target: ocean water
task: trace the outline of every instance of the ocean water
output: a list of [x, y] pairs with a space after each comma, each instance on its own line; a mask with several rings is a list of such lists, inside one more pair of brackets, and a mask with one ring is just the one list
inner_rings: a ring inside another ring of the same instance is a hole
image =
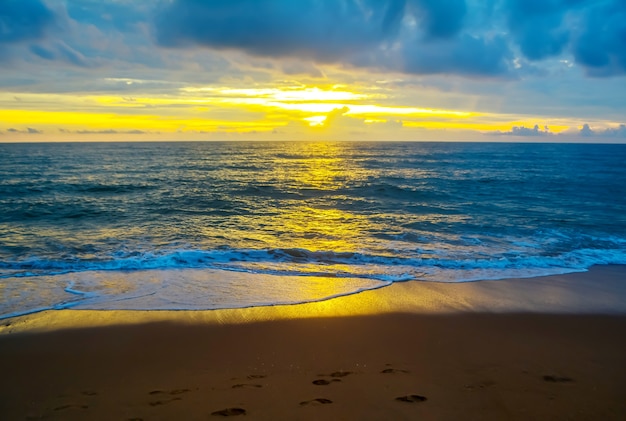
[[394, 282], [460, 282], [583, 271], [595, 264], [626, 264], [626, 145], [581, 144], [284, 142], [96, 143], [0, 144], [0, 318], [55, 308], [125, 309], [214, 309], [315, 301], [388, 285]]

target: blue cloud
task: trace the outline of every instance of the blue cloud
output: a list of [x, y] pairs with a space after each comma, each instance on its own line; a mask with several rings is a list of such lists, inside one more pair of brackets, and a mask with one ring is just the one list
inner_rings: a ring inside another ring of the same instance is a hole
[[617, 0], [608, 4], [604, 3], [592, 6], [583, 19], [583, 30], [574, 45], [574, 54], [576, 62], [584, 66], [588, 73], [593, 76], [610, 76], [618, 74], [626, 74], [626, 2]]
[[83, 54], [64, 43], [58, 42], [49, 48], [35, 44], [30, 46], [29, 51], [41, 59], [52, 61], [62, 61], [80, 67], [90, 67], [88, 60], [83, 55]]
[[560, 54], [569, 42], [570, 32], [563, 25], [563, 19], [567, 5], [561, 0], [509, 0], [507, 4], [508, 24], [510, 31], [525, 57], [531, 60], [539, 60]]
[[404, 40], [401, 68], [390, 68], [411, 73], [457, 73], [473, 75], [491, 75], [507, 73], [506, 61], [510, 55], [505, 43], [498, 37], [489, 40], [474, 36], [460, 34], [467, 11], [466, 0], [303, 0], [296, 2], [289, 0], [234, 0], [227, 2], [212, 0], [175, 0], [162, 10], [156, 22], [157, 40], [160, 45], [170, 47], [198, 45], [216, 49], [238, 49], [251, 54], [274, 57], [288, 56], [312, 59], [323, 62], [342, 61], [358, 66], [391, 67], [384, 55], [376, 52], [387, 51], [392, 43], [400, 41], [399, 34], [405, 17], [413, 18], [419, 27], [409, 43]]
[[498, 131], [493, 134], [498, 135], [517, 136], [522, 137], [532, 137], [551, 136], [554, 134], [549, 131], [549, 129], [546, 125], [542, 131], [537, 124], [532, 128], [528, 128], [524, 126], [514, 126], [511, 131], [506, 132]]
[[[167, 60], [179, 48], [204, 47], [215, 50], [238, 50], [251, 55], [275, 58], [291, 58], [282, 67], [285, 73], [321, 74], [313, 71], [316, 63], [336, 63], [416, 74], [451, 74], [475, 77], [546, 75], [555, 67], [545, 63], [551, 60], [566, 59], [580, 67], [591, 77], [626, 76], [626, 0], [242, 0], [154, 0], [143, 2], [128, 0], [64, 0], [51, 9], [44, 0], [0, 0], [0, 66], [17, 58], [47, 60], [75, 66], [88, 67], [121, 60], [157, 67], [172, 66], [175, 61]], [[169, 53], [154, 51], [153, 41], [159, 46], [171, 48]], [[153, 25], [153, 40], [147, 30], [146, 24]]]
[[298, 0], [231, 0], [227, 2], [219, 0], [176, 0], [160, 11], [157, 21], [157, 41], [161, 46], [201, 45], [217, 49], [239, 49], [252, 54], [277, 57], [286, 56], [306, 57], [324, 61], [337, 60], [353, 52], [374, 47], [394, 36], [404, 12], [406, 0]]
[[[311, 0], [232, 0], [228, 2], [216, 0], [172, 0], [161, 9], [156, 20], [157, 44], [169, 47], [197, 45], [215, 49], [235, 49], [255, 55], [274, 57], [290, 56], [325, 62], [340, 61], [359, 66], [370, 66], [414, 73], [449, 73], [471, 75], [502, 75], [512, 70], [510, 65], [515, 49], [521, 53], [521, 59], [537, 64], [544, 60], [570, 54], [592, 76], [626, 75], [626, 2], [622, 0], [495, 0], [484, 2], [470, 0]], [[399, 45], [403, 60], [390, 60], [390, 51]]]
[[499, 76], [507, 74], [509, 70], [509, 62], [514, 58], [503, 37], [495, 37], [491, 39], [481, 38], [468, 35], [463, 35], [457, 39], [445, 41], [426, 43], [414, 42], [405, 46], [403, 53], [404, 63], [403, 71], [408, 73], [425, 74], [459, 74], [471, 76]]
[[579, 133], [582, 137], [597, 137], [620, 138], [626, 138], [626, 124], [621, 124], [615, 128], [607, 128], [603, 130], [594, 130], [590, 128], [589, 124], [584, 124], [582, 128]]
[[35, 44], [31, 45], [29, 49], [31, 53], [32, 53], [41, 58], [47, 60], [53, 60], [56, 58], [56, 54], [52, 51], [51, 50], [39, 45]]
[[39, 58], [49, 61], [62, 61], [76, 66], [87, 67], [87, 61], [83, 55], [63, 41], [55, 39], [63, 31], [58, 31], [61, 26], [61, 17], [48, 8], [41, 0], [1, 0], [0, 5], [0, 55], [9, 60], [27, 57], [29, 53]]
[[136, 31], [138, 25], [145, 22], [149, 19], [151, 11], [154, 7], [153, 3], [149, 1], [117, 2], [102, 0], [71, 0], [67, 2], [67, 12], [70, 18], [78, 22], [84, 22], [94, 25], [100, 29], [106, 31], [116, 30], [123, 32], [131, 32]]
[[528, 60], [541, 60], [566, 53], [572, 53], [577, 64], [581, 65], [589, 75], [601, 77], [626, 74], [626, 2], [622, 0], [593, 1], [589, 0], [508, 0], [505, 4], [508, 26], [514, 41]]
[[61, 42], [57, 44], [58, 55], [61, 59], [75, 66], [82, 67], [89, 67], [90, 65], [88, 61], [83, 54], [75, 49], [64, 43]]
[[38, 40], [44, 37], [48, 29], [54, 25], [55, 21], [55, 16], [51, 10], [43, 3], [39, 0], [0, 0], [0, 67], [11, 62], [14, 58], [19, 56], [19, 49], [21, 44], [25, 42], [34, 41]]
[[55, 17], [52, 11], [40, 0], [2, 0], [0, 3], [0, 44], [5, 43], [12, 43], [38, 39], [44, 36], [46, 29], [55, 23]]
[[590, 128], [589, 124], [584, 124], [579, 133], [581, 136], [586, 137], [590, 137], [594, 136], [594, 131]]
[[465, 0], [410, 0], [409, 5], [416, 9], [414, 13], [420, 20], [424, 31], [428, 38], [449, 38], [459, 33], [463, 26], [463, 22], [467, 12]]

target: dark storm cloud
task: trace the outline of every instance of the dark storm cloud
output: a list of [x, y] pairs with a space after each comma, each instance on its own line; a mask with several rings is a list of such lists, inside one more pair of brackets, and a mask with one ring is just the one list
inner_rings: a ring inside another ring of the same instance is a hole
[[568, 9], [568, 2], [561, 0], [508, 0], [506, 4], [508, 26], [515, 41], [526, 58], [533, 60], [540, 60], [552, 56], [560, 54], [569, 42], [570, 31], [562, 26], [565, 13]]
[[51, 10], [43, 3], [39, 0], [0, 0], [0, 67], [5, 63], [10, 62], [15, 56], [19, 56], [19, 52], [15, 50], [22, 42], [34, 41], [43, 38], [46, 32], [55, 22], [55, 16]]
[[451, 74], [475, 77], [507, 77], [546, 72], [548, 59], [565, 58], [579, 66], [591, 77], [626, 76], [626, 0], [239, 0], [155, 0], [143, 2], [94, 0], [68, 0], [61, 2], [38, 0], [0, 0], [0, 66], [18, 59], [37, 59], [80, 67], [93, 67], [122, 59], [154, 67], [171, 66], [173, 62], [164, 59], [169, 53], [155, 53], [145, 28], [152, 24], [157, 45], [173, 48], [201, 46], [217, 50], [238, 50], [255, 56], [295, 59], [282, 65], [287, 74], [311, 73], [315, 63], [336, 63], [416, 74]]
[[426, 74], [460, 74], [472, 76], [494, 76], [506, 74], [508, 70], [508, 62], [513, 58], [511, 53], [502, 37], [495, 37], [491, 39], [480, 38], [467, 35], [463, 35], [457, 39], [450, 41], [423, 43], [417, 41], [406, 46], [404, 50], [404, 66], [403, 70], [409, 73]]
[[82, 54], [61, 40], [56, 39], [57, 33], [51, 36], [51, 32], [60, 31], [62, 17], [53, 12], [45, 3], [39, 0], [0, 0], [0, 56], [5, 55], [8, 60], [27, 57], [29, 53], [39, 58], [49, 61], [60, 61], [77, 66], [86, 67], [88, 62]]
[[467, 10], [465, 0], [408, 0], [409, 8], [420, 22], [428, 38], [448, 38], [457, 34], [462, 29]]
[[[157, 22], [157, 40], [160, 45], [171, 47], [190, 45], [200, 45], [218, 49], [237, 49], [256, 55], [277, 57], [292, 56], [323, 61], [343, 61], [359, 66], [371, 66], [420, 74], [439, 73], [453, 73], [469, 75], [499, 75], [507, 72], [507, 60], [511, 55], [501, 37], [484, 38], [460, 33], [467, 13], [466, 0], [304, 0], [296, 2], [289, 0], [244, 0], [222, 1], [176, 0], [160, 12]], [[372, 54], [372, 51], [384, 51], [399, 40], [402, 44], [402, 58], [394, 64], [387, 62], [386, 54]], [[400, 39], [399, 33], [405, 17], [413, 18], [419, 30], [407, 39]]]
[[160, 45], [169, 47], [192, 44], [203, 45], [218, 49], [240, 49], [252, 54], [278, 57], [291, 55], [326, 61], [337, 60], [353, 52], [374, 47], [394, 36], [404, 13], [406, 0], [366, 0], [361, 2], [353, 0], [231, 0], [227, 2], [220, 0], [177, 0], [168, 5], [159, 15], [157, 22], [157, 39]]
[[576, 40], [573, 49], [576, 62], [584, 66], [589, 74], [593, 76], [610, 76], [618, 74], [626, 74], [626, 0], [617, 0], [608, 4], [603, 2], [590, 8], [589, 12], [584, 17], [582, 24], [582, 32]]
[[55, 19], [53, 12], [43, 3], [39, 0], [2, 0], [0, 3], [0, 44], [12, 43], [37, 39], [41, 38], [45, 33], [46, 29], [54, 23]]
[[505, 4], [508, 26], [514, 41], [528, 60], [539, 60], [569, 52], [575, 57], [576, 63], [582, 66], [590, 76], [612, 76], [626, 73], [626, 0], [593, 1], [589, 0], [508, 0]]
[[[513, 62], [516, 50], [520, 58], [537, 64], [550, 58], [571, 54], [587, 74], [594, 76], [610, 76], [626, 74], [626, 0], [494, 0], [490, 1], [466, 0], [255, 0], [232, 0], [228, 2], [216, 0], [172, 0], [157, 13], [156, 32], [158, 44], [169, 47], [198, 45], [216, 49], [236, 49], [255, 55], [274, 57], [296, 57], [325, 62], [343, 62], [358, 66], [369, 66], [412, 73], [444, 73], [486, 76], [503, 75], [514, 71]], [[396, 50], [402, 52], [399, 60], [390, 55]]]

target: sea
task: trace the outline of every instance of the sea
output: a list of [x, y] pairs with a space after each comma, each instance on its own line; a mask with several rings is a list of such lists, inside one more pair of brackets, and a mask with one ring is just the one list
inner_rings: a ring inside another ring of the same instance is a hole
[[312, 302], [388, 286], [396, 282], [462, 282], [530, 277], [584, 271], [597, 264], [626, 264], [626, 145], [601, 144], [473, 143], [456, 142], [252, 142], [0, 143], [0, 319], [52, 309], [204, 310]]

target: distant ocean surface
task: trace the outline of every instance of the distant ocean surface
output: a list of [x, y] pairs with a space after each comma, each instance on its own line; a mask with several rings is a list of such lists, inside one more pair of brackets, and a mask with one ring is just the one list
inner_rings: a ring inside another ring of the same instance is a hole
[[0, 318], [55, 308], [112, 309], [216, 309], [314, 301], [380, 287], [401, 281], [454, 282], [523, 277], [582, 271], [595, 264], [626, 264], [626, 145], [569, 144], [278, 142], [171, 143], [120, 143], [0, 144]]

